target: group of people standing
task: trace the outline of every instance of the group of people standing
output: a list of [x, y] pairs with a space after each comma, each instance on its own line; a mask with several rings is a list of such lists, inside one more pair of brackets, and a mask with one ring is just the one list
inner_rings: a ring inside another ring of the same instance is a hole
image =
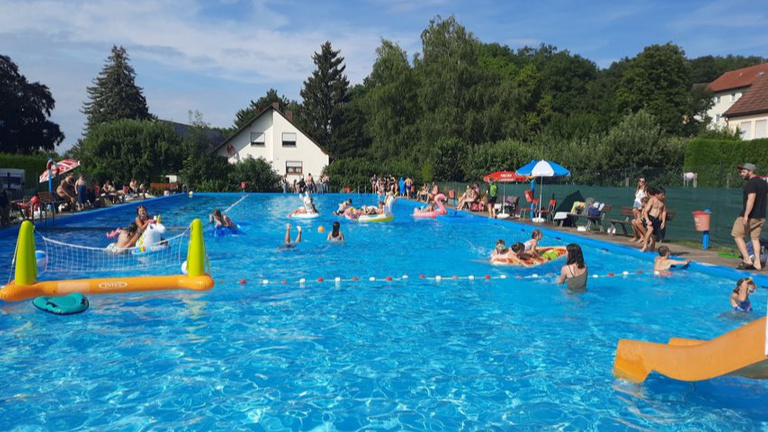
[[301, 176], [290, 182], [288, 178], [288, 174], [285, 174], [281, 180], [282, 193], [286, 193], [290, 192], [295, 193], [326, 193], [330, 192], [330, 179], [327, 173], [321, 174], [319, 185], [314, 179], [311, 173], [308, 173], [306, 177]]

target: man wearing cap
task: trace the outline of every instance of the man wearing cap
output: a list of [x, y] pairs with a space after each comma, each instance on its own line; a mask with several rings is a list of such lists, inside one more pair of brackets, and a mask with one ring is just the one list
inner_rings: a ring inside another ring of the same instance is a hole
[[756, 166], [750, 162], [739, 165], [740, 175], [746, 181], [743, 192], [743, 211], [736, 220], [731, 233], [743, 259], [737, 268], [748, 270], [762, 270], [762, 264], [758, 254], [756, 259], [750, 260], [744, 236], [749, 236], [755, 250], [760, 250], [760, 234], [766, 218], [766, 203], [768, 195], [768, 183], [755, 174]]

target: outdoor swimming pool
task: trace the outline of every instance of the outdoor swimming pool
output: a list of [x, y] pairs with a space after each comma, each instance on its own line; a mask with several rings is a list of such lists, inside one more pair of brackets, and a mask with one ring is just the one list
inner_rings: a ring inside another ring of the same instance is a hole
[[[249, 195], [229, 212], [234, 220], [252, 223], [246, 236], [205, 239], [216, 288], [207, 292], [178, 291], [90, 296], [91, 308], [84, 314], [62, 317], [41, 313], [28, 302], [0, 303], [0, 369], [5, 373], [0, 399], [0, 430], [109, 430], [132, 431], [167, 430], [443, 430], [763, 430], [768, 424], [768, 387], [764, 382], [725, 377], [694, 384], [677, 382], [655, 374], [639, 386], [612, 377], [613, 357], [618, 339], [629, 338], [662, 342], [673, 336], [710, 339], [766, 314], [764, 289], [751, 296], [755, 312], [746, 318], [729, 312], [728, 295], [735, 281], [688, 270], [667, 278], [651, 277], [652, 259], [583, 243], [591, 277], [587, 293], [574, 295], [552, 282], [563, 260], [532, 269], [489, 266], [486, 261], [497, 239], [520, 242], [530, 237], [530, 227], [466, 215], [433, 220], [413, 220], [411, 203], [397, 201], [395, 222], [365, 225], [341, 219], [346, 244], [328, 244], [324, 239], [336, 217], [329, 215], [347, 195], [316, 196], [322, 218], [289, 222], [305, 227], [303, 242], [294, 249], [281, 249], [288, 213], [300, 204], [295, 195]], [[184, 226], [197, 216], [205, 221], [212, 208], [225, 209], [243, 197], [235, 194], [197, 194], [193, 199], [181, 196], [147, 202], [150, 214], [161, 213], [167, 226]], [[106, 247], [105, 229], [129, 223], [136, 213], [134, 204], [65, 222], [76, 229], [46, 231], [44, 235], [75, 243]], [[16, 237], [0, 238], [0, 258], [10, 264]], [[546, 232], [542, 245], [564, 245], [574, 239]], [[355, 205], [375, 203], [375, 196], [350, 195]]]

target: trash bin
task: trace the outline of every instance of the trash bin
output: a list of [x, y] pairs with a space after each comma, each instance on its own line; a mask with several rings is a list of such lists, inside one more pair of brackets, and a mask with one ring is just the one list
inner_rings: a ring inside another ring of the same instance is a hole
[[706, 211], [694, 211], [693, 213], [694, 219], [694, 223], [696, 231], [705, 232], [710, 230], [710, 219], [711, 213]]
[[351, 191], [351, 187], [347, 186], [345, 188], [346, 193], [350, 193]]

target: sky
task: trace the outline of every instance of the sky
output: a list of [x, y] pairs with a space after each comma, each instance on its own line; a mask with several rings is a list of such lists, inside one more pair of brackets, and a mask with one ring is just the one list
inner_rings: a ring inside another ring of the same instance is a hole
[[81, 138], [85, 117], [80, 111], [87, 98], [86, 89], [102, 69], [113, 45], [124, 46], [136, 73], [136, 84], [142, 88], [151, 112], [162, 119], [189, 123], [189, 110], [202, 112], [204, 121], [215, 127], [232, 127], [236, 112], [263, 96], [271, 87], [289, 99], [301, 101], [299, 91], [315, 67], [311, 57], [326, 40], [345, 58], [346, 72], [351, 84], [360, 84], [370, 71], [382, 38], [396, 42], [411, 56], [421, 51], [420, 35], [432, 18], [451, 16], [484, 43], [496, 42], [514, 49], [546, 43], [594, 61], [601, 69], [622, 58], [636, 56], [646, 46], [671, 42], [681, 46], [688, 57], [738, 55], [768, 57], [768, 11], [763, 0], [608, 0], [556, 1], [479, 0], [223, 0], [0, 0], [0, 54], [9, 56], [29, 81], [47, 84], [57, 104], [50, 119], [59, 124], [67, 138], [56, 150], [61, 154]]

